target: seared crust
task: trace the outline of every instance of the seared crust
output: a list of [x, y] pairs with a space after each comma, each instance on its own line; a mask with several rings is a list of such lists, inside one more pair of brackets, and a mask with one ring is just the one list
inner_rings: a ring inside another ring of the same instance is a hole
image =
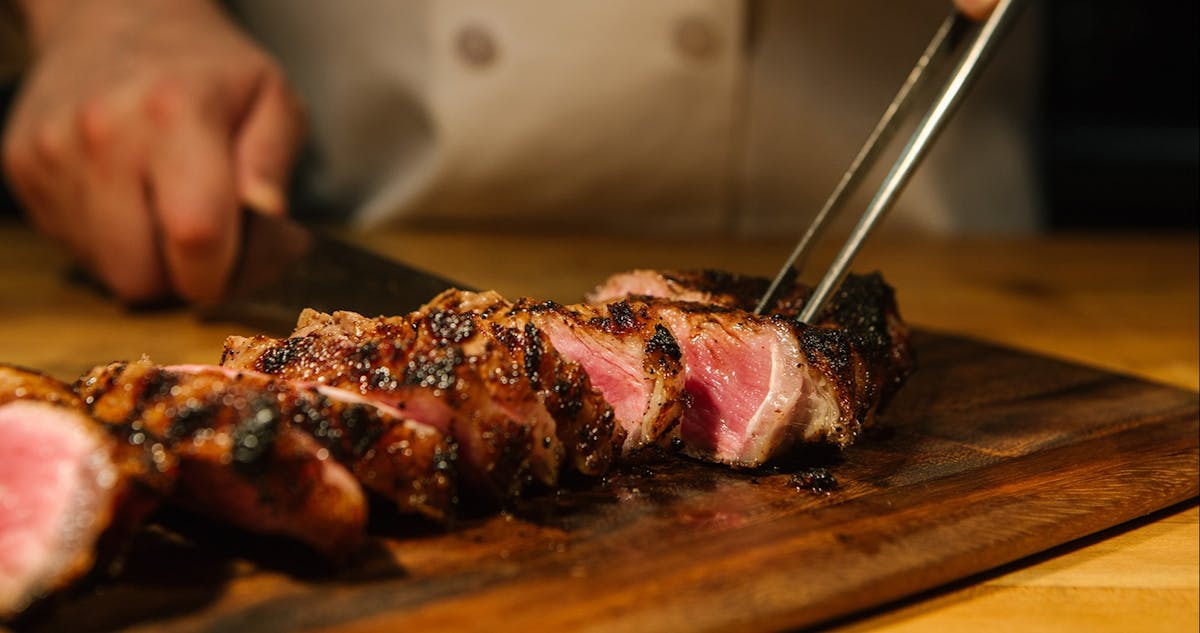
[[[909, 342], [909, 331], [899, 314], [893, 290], [877, 272], [865, 275], [848, 275], [814, 325], [801, 324], [795, 319], [813, 290], [797, 284], [778, 299], [769, 312], [771, 318], [784, 322], [793, 330], [809, 363], [834, 386], [841, 417], [835, 428], [826, 440], [839, 446], [847, 446], [866, 428], [874, 424], [876, 413], [895, 393], [915, 368], [915, 356]], [[684, 310], [721, 314], [724, 307], [728, 318], [762, 318], [748, 315], [770, 283], [767, 279], [715, 271], [662, 271], [636, 270], [612, 276], [589, 295], [589, 299], [609, 300], [620, 295], [623, 287], [651, 291], [657, 299], [677, 302]], [[654, 301], [645, 297], [632, 298]]]
[[[851, 361], [856, 368], [857, 396], [856, 418], [867, 424], [872, 421], [875, 411], [892, 397], [916, 368], [915, 354], [911, 346], [909, 328], [900, 317], [894, 291], [877, 272], [864, 275], [849, 275], [827, 306], [818, 321], [822, 328], [840, 330], [847, 339], [847, 345], [857, 355]], [[809, 293], [807, 287], [792, 295], [791, 304], [802, 308], [803, 302], [795, 299], [801, 293], [806, 300]], [[793, 317], [796, 313], [780, 312]]]
[[614, 275], [588, 293], [586, 299], [589, 303], [604, 304], [628, 296], [645, 295], [698, 303], [711, 304], [752, 309], [769, 285], [769, 280], [720, 270], [707, 269], [693, 270], [659, 270], [638, 269]]
[[115, 363], [92, 370], [77, 382], [77, 389], [98, 420], [108, 425], [112, 433], [129, 444], [146, 447], [149, 454], [178, 462], [179, 477], [172, 499], [206, 514], [255, 531], [286, 534], [305, 542], [336, 559], [356, 549], [363, 536], [366, 518], [365, 498], [352, 478], [320, 451], [311, 437], [290, 425], [288, 403], [279, 397], [280, 390], [264, 381], [231, 379], [225, 372], [176, 372], [144, 361], [136, 363]]
[[231, 368], [259, 371], [287, 379], [340, 387], [399, 408], [415, 420], [436, 427], [457, 442], [460, 490], [488, 500], [503, 501], [517, 494], [534, 475], [550, 486], [555, 482], [559, 457], [553, 449], [561, 449], [551, 429], [538, 429], [512, 413], [538, 403], [532, 393], [518, 391], [512, 376], [515, 364], [496, 343], [481, 342], [471, 321], [442, 313], [373, 319], [345, 311], [328, 314], [307, 310], [301, 316], [296, 330], [288, 339], [230, 337], [226, 342], [221, 364]]
[[679, 346], [673, 335], [648, 308], [643, 302], [617, 301], [605, 306], [576, 305], [566, 306], [550, 301], [535, 302], [524, 298], [513, 309], [514, 313], [529, 315], [533, 322], [546, 330], [562, 323], [575, 336], [586, 338], [608, 338], [618, 346], [632, 345], [640, 360], [640, 367], [628, 368], [649, 384], [647, 401], [639, 404], [639, 418], [632, 421], [634, 428], [628, 432], [617, 426], [612, 436], [614, 444], [629, 452], [655, 442], [666, 436], [679, 419], [686, 402], [683, 389], [684, 375]]
[[0, 363], [0, 406], [16, 400], [29, 399], [52, 404], [56, 404], [82, 411], [86, 410], [79, 398], [66, 384], [36, 370]]
[[281, 390], [279, 396], [284, 418], [297, 428], [309, 434], [338, 461], [348, 466], [362, 485], [394, 503], [400, 511], [418, 513], [437, 520], [447, 520], [458, 503], [454, 471], [457, 449], [455, 444], [434, 428], [407, 420], [400, 411], [374, 402], [349, 398], [352, 394], [333, 388], [314, 385], [293, 385], [295, 392]]
[[448, 290], [432, 300], [421, 311], [438, 310], [462, 315], [473, 320], [473, 328], [502, 346], [517, 363], [517, 369], [555, 421], [556, 434], [565, 451], [566, 463], [583, 475], [596, 476], [606, 472], [613, 461], [614, 418], [611, 406], [592, 385], [590, 378], [580, 365], [563, 357], [537, 325], [528, 311], [517, 308], [497, 293], [491, 291], [478, 293], [456, 290]]

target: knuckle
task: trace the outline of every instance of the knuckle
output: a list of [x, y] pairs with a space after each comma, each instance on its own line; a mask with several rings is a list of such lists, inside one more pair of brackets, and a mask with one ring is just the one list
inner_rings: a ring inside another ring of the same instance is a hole
[[119, 122], [119, 116], [115, 108], [106, 100], [96, 99], [85, 104], [80, 110], [78, 123], [81, 138], [85, 146], [92, 151], [102, 150], [109, 147], [117, 140]]
[[169, 77], [156, 80], [147, 90], [144, 99], [144, 105], [145, 113], [150, 120], [160, 125], [169, 125], [176, 122], [185, 117], [195, 108], [196, 97], [186, 83], [178, 79]]
[[37, 125], [33, 133], [33, 152], [37, 159], [48, 165], [57, 165], [63, 163], [69, 158], [71, 151], [71, 142], [67, 127], [57, 120], [48, 120]]
[[221, 245], [223, 233], [220, 223], [214, 218], [204, 214], [193, 213], [183, 215], [178, 219], [169, 223], [166, 227], [166, 237], [170, 248], [183, 252], [201, 252], [214, 250]]
[[11, 180], [23, 182], [33, 178], [37, 171], [37, 165], [36, 158], [32, 150], [32, 145], [26, 137], [12, 133], [5, 141], [2, 150], [3, 165], [6, 173]]

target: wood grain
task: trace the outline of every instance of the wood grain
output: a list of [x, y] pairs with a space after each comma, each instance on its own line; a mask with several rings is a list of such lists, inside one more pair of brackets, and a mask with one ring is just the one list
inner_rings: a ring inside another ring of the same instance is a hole
[[[830, 464], [842, 485], [828, 497], [796, 490], [789, 472], [749, 474], [678, 462], [635, 465], [603, 484], [524, 504], [507, 515], [467, 520], [448, 532], [378, 513], [374, 551], [340, 572], [323, 569], [303, 552], [174, 514], [138, 538], [123, 574], [72, 595], [25, 623], [25, 628], [212, 630], [393, 630], [403, 625], [501, 629], [711, 630], [788, 628], [888, 604], [840, 625], [867, 630], [1024, 629], [1130, 630], [1150, 623], [1162, 630], [1195, 630], [1197, 604], [1196, 577], [1196, 506], [1132, 530], [1114, 532], [1036, 563], [983, 577], [972, 575], [1196, 496], [1196, 243], [1194, 238], [1075, 239], [891, 242], [863, 255], [864, 268], [882, 267], [899, 290], [905, 316], [919, 324], [1100, 365], [1103, 371], [942, 334], [921, 335], [922, 368], [887, 414], [888, 428]], [[63, 256], [18, 228], [0, 226], [0, 357], [70, 377], [95, 362], [149, 353], [164, 362], [211, 361], [228, 324], [201, 324], [179, 309], [128, 312], [63, 277]], [[612, 270], [635, 265], [718, 265], [752, 272], [768, 268], [785, 245], [756, 243], [654, 244], [596, 238], [499, 237], [489, 243], [511, 255], [497, 267], [482, 236], [393, 233], [372, 238], [373, 245], [428, 266], [455, 252], [439, 269], [506, 292], [568, 299]], [[966, 577], [947, 591], [889, 602]], [[1172, 382], [1183, 390], [1147, 383], [1106, 369]]]

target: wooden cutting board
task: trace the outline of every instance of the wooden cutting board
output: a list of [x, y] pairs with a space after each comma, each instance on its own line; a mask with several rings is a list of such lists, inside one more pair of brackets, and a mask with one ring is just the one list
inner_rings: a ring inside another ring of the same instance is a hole
[[[464, 519], [448, 530], [377, 510], [369, 549], [343, 569], [328, 569], [300, 548], [169, 513], [135, 540], [123, 571], [45, 605], [18, 624], [18, 629], [87, 631], [118, 628], [190, 631], [653, 630], [781, 629], [827, 621], [1001, 565], [1198, 495], [1198, 394], [965, 339], [922, 332], [915, 337], [921, 367], [883, 416], [884, 427], [841, 455], [815, 451], [776, 471], [741, 472], [659, 456], [632, 461], [605, 482], [575, 485], [561, 493], [524, 501], [506, 514]], [[825, 466], [837, 483], [829, 492], [820, 489], [814, 466]]]

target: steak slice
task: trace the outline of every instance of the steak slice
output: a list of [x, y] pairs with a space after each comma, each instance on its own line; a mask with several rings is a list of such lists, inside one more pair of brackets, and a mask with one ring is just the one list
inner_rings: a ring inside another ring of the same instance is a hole
[[[816, 320], [817, 327], [842, 329], [862, 361], [857, 367], [864, 390], [861, 403], [885, 404], [916, 367], [915, 353], [910, 344], [910, 330], [899, 314], [895, 293], [879, 273], [848, 275]], [[642, 269], [613, 275], [589, 294], [589, 301], [612, 301], [628, 295], [649, 296], [680, 301], [708, 303], [744, 310], [753, 310], [769, 283], [769, 279], [711, 270], [687, 271], [655, 271]], [[791, 318], [798, 316], [812, 292], [810, 287], [796, 284], [780, 293], [768, 313]]]
[[[679, 341], [682, 353], [688, 406], [684, 410], [676, 435], [684, 452], [693, 457], [739, 466], [756, 467], [784, 453], [797, 441], [828, 441], [843, 446], [856, 435], [839, 409], [839, 386], [847, 383], [839, 365], [817, 366], [804, 347], [800, 334], [786, 319], [758, 317], [743, 311], [698, 303], [649, 300], [647, 304], [667, 325]], [[830, 374], [820, 370], [835, 370]]]
[[443, 311], [373, 320], [351, 312], [320, 313], [308, 309], [301, 314], [296, 331], [287, 339], [229, 337], [226, 342], [221, 364], [233, 368], [259, 371], [283, 378], [340, 387], [393, 406], [412, 419], [431, 426], [453, 438], [457, 445], [461, 492], [499, 502], [515, 496], [534, 476], [547, 485], [555, 485], [563, 449], [555, 434], [554, 421], [528, 386], [522, 387], [517, 364], [506, 351], [476, 332], [471, 321]]
[[162, 367], [162, 371], [180, 375], [185, 379], [190, 375], [205, 375], [215, 380], [225, 380], [273, 399], [280, 412], [282, 424], [308, 434], [337, 461], [347, 467], [362, 485], [394, 503], [400, 511], [417, 513], [439, 520], [446, 520], [456, 502], [453, 472], [455, 448], [437, 429], [406, 418], [400, 410], [344, 389], [313, 383], [291, 383], [257, 372], [240, 371], [218, 366], [181, 365]]
[[674, 336], [644, 304], [624, 301], [600, 307], [585, 305], [567, 306], [553, 302], [537, 302], [526, 299], [517, 303], [511, 312], [526, 315], [546, 335], [561, 354], [582, 366], [595, 386], [611, 404], [618, 424], [624, 433], [622, 451], [628, 453], [665, 436], [679, 421], [685, 405], [684, 378], [680, 350]]
[[668, 270], [635, 269], [612, 275], [586, 295], [586, 302], [594, 304], [605, 304], [627, 297], [646, 296], [733, 307], [752, 310], [769, 286], [769, 280], [725, 271], [707, 269], [678, 271]]
[[140, 449], [118, 445], [86, 411], [76, 395], [63, 383], [33, 371], [0, 364], [0, 620], [15, 615], [35, 599], [73, 583], [124, 543], [125, 537], [156, 504], [158, 495], [146, 494], [140, 483], [168, 481], [166, 473], [156, 477], [138, 472], [144, 464]]
[[514, 360], [521, 379], [528, 383], [554, 420], [557, 437], [564, 447], [566, 463], [583, 475], [596, 476], [607, 472], [613, 458], [613, 445], [621, 441], [613, 436], [621, 429], [615, 425], [613, 410], [609, 403], [593, 385], [588, 373], [577, 363], [564, 357], [535, 323], [532, 313], [524, 310], [513, 310], [513, 304], [494, 291], [476, 293], [459, 290], [447, 290], [428, 303], [421, 311], [436, 310], [460, 315], [473, 321], [471, 327], [505, 348]]
[[335, 560], [356, 549], [362, 541], [366, 519], [366, 499], [357, 481], [312, 436], [289, 423], [288, 401], [279, 394], [289, 390], [271, 386], [270, 380], [241, 379], [219, 368], [156, 366], [144, 360], [136, 363], [115, 363], [93, 369], [76, 383], [76, 388], [97, 419], [109, 426], [110, 433], [127, 443], [146, 447], [151, 454], [171, 455], [179, 462], [179, 477], [171, 499], [198, 512], [251, 531], [289, 536], [305, 543]]
[[[589, 296], [595, 299], [609, 299], [625, 291], [656, 293], [668, 298], [644, 298], [652, 311], [672, 330], [683, 351], [687, 392], [691, 400], [677, 433], [685, 452], [697, 457], [742, 466], [757, 466], [785, 452], [796, 441], [830, 443], [843, 448], [874, 422], [877, 411], [897, 390], [915, 366], [906, 324], [899, 317], [892, 289], [877, 275], [849, 275], [814, 327], [797, 323], [794, 318], [810, 291], [797, 285], [774, 305], [777, 313], [764, 317], [749, 313], [768, 280], [712, 272], [690, 273], [635, 271], [613, 276]], [[717, 304], [680, 300], [674, 298], [714, 300]]]

